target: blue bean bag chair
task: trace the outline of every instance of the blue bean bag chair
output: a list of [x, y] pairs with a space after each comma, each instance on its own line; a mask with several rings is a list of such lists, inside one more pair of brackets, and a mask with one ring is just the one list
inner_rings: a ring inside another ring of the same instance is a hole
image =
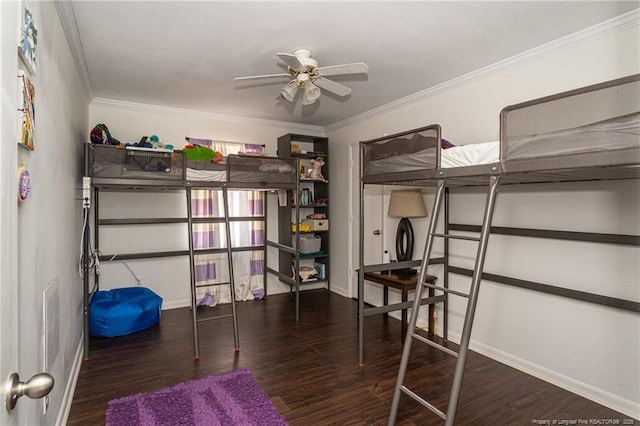
[[100, 337], [110, 337], [121, 336], [137, 332], [151, 327], [159, 323], [162, 303], [162, 298], [146, 287], [129, 287], [95, 292], [89, 305], [89, 335]]

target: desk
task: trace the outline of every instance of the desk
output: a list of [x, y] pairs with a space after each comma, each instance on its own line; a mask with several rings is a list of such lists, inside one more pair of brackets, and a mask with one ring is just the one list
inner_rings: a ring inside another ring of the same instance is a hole
[[[395, 288], [401, 290], [401, 302], [407, 302], [408, 298], [408, 292], [415, 290], [417, 282], [417, 275], [410, 275], [398, 274], [393, 271], [389, 274], [378, 272], [365, 272], [364, 279], [368, 281], [374, 282], [383, 286], [383, 305], [388, 307], [388, 291], [389, 287]], [[434, 320], [435, 304], [429, 304], [428, 309], [428, 331], [429, 335], [433, 335], [434, 327]], [[407, 308], [402, 309], [401, 339], [404, 341], [407, 329]], [[425, 282], [435, 284], [437, 277], [430, 275], [426, 275]], [[428, 297], [434, 297], [434, 289], [428, 287]], [[388, 310], [382, 314], [388, 316]]]

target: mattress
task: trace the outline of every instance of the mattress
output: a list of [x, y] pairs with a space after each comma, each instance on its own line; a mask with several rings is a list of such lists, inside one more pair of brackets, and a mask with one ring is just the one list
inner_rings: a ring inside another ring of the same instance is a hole
[[189, 181], [199, 181], [222, 182], [226, 182], [226, 170], [207, 170], [191, 168], [186, 168], [186, 179]]
[[499, 141], [488, 142], [458, 146], [443, 150], [441, 150], [441, 167], [446, 168], [461, 167], [474, 165], [491, 164], [499, 161], [500, 144]]

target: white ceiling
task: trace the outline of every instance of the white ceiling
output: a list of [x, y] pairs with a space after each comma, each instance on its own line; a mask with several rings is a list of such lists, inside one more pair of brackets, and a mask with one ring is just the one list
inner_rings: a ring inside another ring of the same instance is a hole
[[[86, 67], [92, 97], [195, 110], [219, 114], [323, 126], [329, 125], [426, 89], [638, 8], [640, 1], [470, 1], [355, 2], [297, 1], [274, 2], [218, 1], [79, 1], [69, 2], [78, 29], [72, 28], [80, 43], [74, 43], [76, 56]], [[308, 48], [321, 66], [364, 61], [370, 68], [368, 76], [355, 75], [330, 78], [354, 89], [350, 96], [340, 98], [325, 92], [315, 104], [302, 107], [299, 99], [293, 104], [276, 96], [287, 81], [233, 83], [233, 77], [284, 72], [285, 68], [275, 55], [279, 52], [291, 53], [298, 48]]]

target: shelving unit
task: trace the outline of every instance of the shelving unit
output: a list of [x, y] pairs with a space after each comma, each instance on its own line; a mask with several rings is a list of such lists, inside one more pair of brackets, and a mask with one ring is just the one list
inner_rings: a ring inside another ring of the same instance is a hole
[[[278, 158], [297, 158], [299, 163], [299, 182], [297, 194], [288, 191], [286, 205], [280, 205], [278, 215], [278, 241], [281, 245], [295, 247], [292, 251], [280, 250], [278, 264], [280, 280], [289, 284], [296, 293], [296, 321], [299, 321], [299, 286], [310, 284], [324, 283], [330, 289], [330, 272], [329, 249], [330, 245], [329, 196], [329, 149], [328, 138], [293, 134], [287, 134], [277, 139]], [[313, 164], [318, 159], [324, 163], [321, 167], [321, 176], [313, 178], [309, 177], [309, 171], [313, 169]], [[307, 278], [307, 268], [313, 268], [318, 273], [314, 276]], [[283, 276], [293, 277], [289, 280], [283, 279]]]

